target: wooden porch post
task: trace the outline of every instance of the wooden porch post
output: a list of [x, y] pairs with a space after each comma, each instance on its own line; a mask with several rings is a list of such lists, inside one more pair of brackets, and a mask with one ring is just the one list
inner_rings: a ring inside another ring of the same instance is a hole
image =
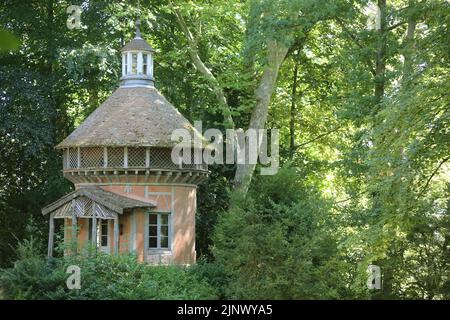
[[118, 255], [119, 251], [119, 218], [117, 213], [116, 216], [114, 219], [114, 254], [117, 255]]
[[48, 257], [52, 257], [53, 255], [53, 250], [54, 232], [54, 213], [52, 213], [50, 214], [49, 223], [49, 230], [48, 249]]
[[148, 211], [144, 211], [144, 245], [143, 260], [145, 264], [148, 260], [149, 242], [149, 220], [150, 212]]
[[78, 244], [77, 237], [78, 233], [77, 232], [77, 219], [75, 209], [75, 200], [72, 200], [72, 210], [73, 208], [72, 215], [72, 237], [71, 235], [72, 245], [75, 247], [73, 248], [75, 253], [77, 252], [77, 242]]
[[92, 237], [92, 243], [95, 249], [97, 246], [97, 223], [96, 212], [95, 208], [96, 204], [94, 201], [92, 208], [93, 212], [92, 213], [92, 234], [91, 239]]

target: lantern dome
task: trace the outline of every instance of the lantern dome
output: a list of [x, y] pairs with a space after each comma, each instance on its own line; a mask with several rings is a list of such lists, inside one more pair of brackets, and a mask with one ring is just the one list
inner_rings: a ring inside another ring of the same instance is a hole
[[150, 87], [154, 86], [153, 69], [153, 56], [154, 50], [145, 40], [141, 38], [140, 27], [140, 21], [136, 20], [136, 36], [122, 48], [122, 68], [121, 87], [129, 87], [146, 86]]

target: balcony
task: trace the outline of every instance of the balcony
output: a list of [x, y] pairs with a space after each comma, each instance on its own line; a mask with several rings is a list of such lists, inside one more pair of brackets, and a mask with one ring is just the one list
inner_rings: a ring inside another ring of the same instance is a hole
[[191, 163], [174, 163], [171, 158], [171, 153], [172, 149], [168, 148], [154, 147], [79, 147], [77, 148], [67, 148], [63, 150], [63, 170], [65, 177], [72, 181], [71, 176], [132, 175], [152, 175], [178, 177], [188, 177], [185, 182], [192, 181], [198, 182], [204, 179], [193, 179], [197, 177], [204, 178], [208, 176], [208, 167], [206, 163], [194, 164], [194, 153], [191, 149]]

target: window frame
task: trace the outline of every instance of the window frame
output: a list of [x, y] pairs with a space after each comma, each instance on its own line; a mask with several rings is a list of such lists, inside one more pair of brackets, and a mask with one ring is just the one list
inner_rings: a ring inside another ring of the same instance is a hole
[[[101, 251], [106, 253], [110, 253], [110, 246], [111, 236], [110, 227], [111, 219], [105, 219], [95, 218], [97, 219], [96, 228], [97, 226], [96, 234], [97, 246]], [[88, 219], [88, 241], [92, 243], [92, 228], [93, 224], [92, 219]], [[104, 235], [102, 235], [103, 223], [106, 223], [106, 234], [107, 244], [106, 246], [102, 246], [102, 237], [104, 237]]]
[[[108, 219], [100, 219], [100, 223], [98, 225], [98, 241], [99, 247], [103, 250], [108, 250], [109, 252], [110, 234], [110, 224]], [[106, 238], [106, 246], [103, 246], [102, 243], [105, 236]], [[106, 235], [103, 234], [104, 228], [106, 225]]]
[[[154, 211], [148, 213], [147, 218], [146, 228], [147, 232], [146, 236], [147, 238], [147, 252], [165, 252], [172, 251], [172, 216], [171, 212], [152, 212]], [[161, 230], [163, 226], [167, 226], [167, 236], [161, 236]], [[151, 247], [150, 242], [150, 238], [156, 238], [156, 247]], [[150, 229], [151, 226], [156, 226], [156, 232], [157, 232], [156, 236], [152, 235]], [[162, 238], [167, 238], [167, 247], [161, 247]], [[152, 215], [157, 217], [156, 224], [150, 222], [150, 221]], [[162, 224], [162, 216], [167, 216], [167, 224]]]
[[131, 66], [130, 70], [131, 70], [130, 74], [133, 75], [137, 75], [138, 73], [138, 53], [136, 52], [132, 52], [131, 55]]
[[142, 74], [146, 76], [149, 74], [147, 74], [148, 72], [148, 55], [147, 53], [143, 53], [142, 56]]

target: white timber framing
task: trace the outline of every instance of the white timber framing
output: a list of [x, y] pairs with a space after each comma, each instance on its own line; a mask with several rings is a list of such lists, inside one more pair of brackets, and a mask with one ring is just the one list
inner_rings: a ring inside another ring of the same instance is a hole
[[77, 218], [75, 208], [75, 200], [74, 198], [71, 202], [72, 212], [72, 226], [71, 241], [71, 245], [75, 251], [76, 253], [77, 247], [76, 249], [77, 243]]
[[143, 55], [141, 51], [139, 51], [137, 55], [137, 73], [138, 75], [142, 75], [143, 73]]
[[131, 52], [127, 52], [127, 69], [126, 74], [129, 75], [131, 74], [131, 72], [132, 66], [131, 68], [132, 60], [132, 54]]
[[170, 221], [169, 227], [169, 231], [170, 235], [169, 234], [170, 243], [170, 247], [172, 253], [174, 250], [174, 240], [173, 242], [174, 231], [175, 211], [175, 188], [173, 185], [171, 188], [171, 213], [169, 217]]
[[144, 216], [144, 255], [143, 253], [144, 262], [146, 262], [148, 261], [148, 257], [149, 235], [149, 226], [148, 228], [149, 222], [149, 211], [145, 211]]
[[127, 58], [125, 54], [122, 54], [122, 76], [125, 76], [127, 71], [126, 68], [127, 65], [126, 60]]
[[149, 168], [150, 166], [150, 149], [148, 146], [146, 149], [146, 168]]
[[77, 168], [79, 169], [81, 166], [81, 158], [80, 147], [77, 147]]
[[107, 147], [104, 147], [103, 150], [103, 167], [106, 168], [108, 167], [108, 154]]
[[48, 251], [47, 255], [49, 258], [53, 256], [54, 237], [54, 213], [51, 213], [49, 219], [49, 232], [48, 247]]
[[132, 209], [131, 214], [131, 229], [130, 236], [129, 251], [131, 252], [135, 252], [136, 250], [136, 239], [137, 221], [136, 217], [137, 211], [138, 210]]
[[70, 168], [70, 150], [68, 147], [66, 150], [67, 154], [66, 161], [66, 168]]
[[124, 147], [124, 168], [128, 168], [128, 147]]
[[96, 204], [94, 201], [92, 208], [93, 212], [92, 213], [92, 233], [91, 238], [93, 247], [96, 248], [97, 248], [97, 220], [95, 206], [96, 208]]
[[117, 255], [118, 255], [119, 251], [119, 218], [117, 214], [116, 217], [114, 219], [114, 254]]

